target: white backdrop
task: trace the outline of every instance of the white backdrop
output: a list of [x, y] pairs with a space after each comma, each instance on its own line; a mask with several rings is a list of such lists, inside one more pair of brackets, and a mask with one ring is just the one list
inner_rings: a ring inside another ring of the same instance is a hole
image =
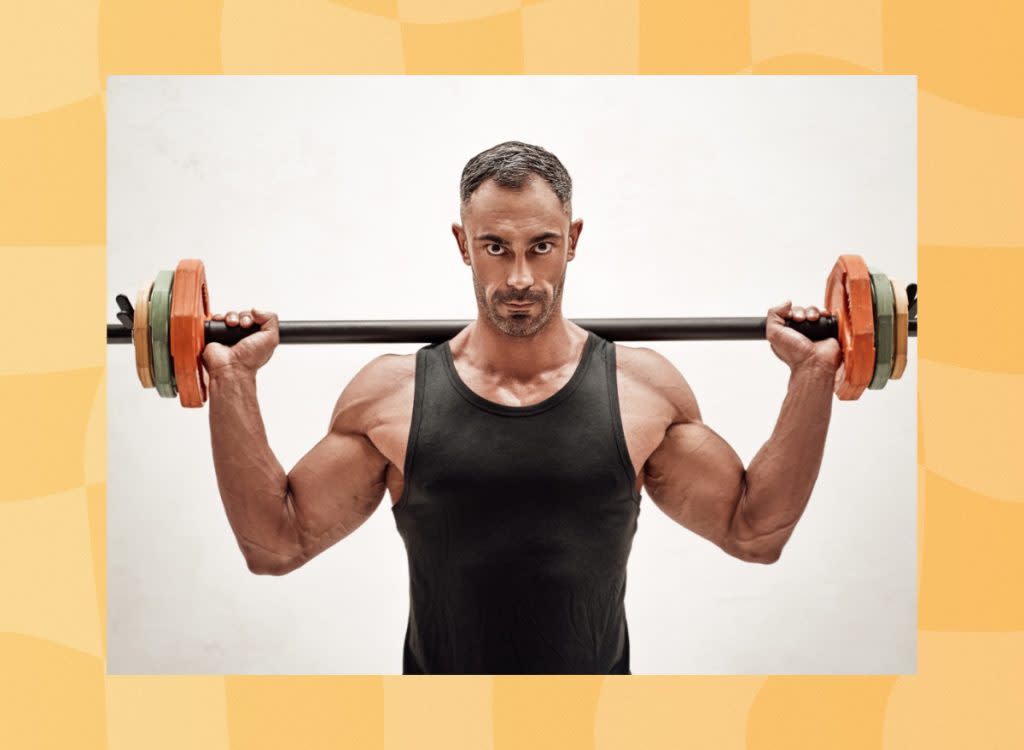
[[[325, 77], [113, 77], [108, 84], [108, 320], [115, 321], [113, 300], [188, 256], [204, 259], [215, 311], [254, 306], [278, 312], [282, 320], [475, 318], [470, 269], [462, 264], [448, 226], [458, 219], [458, 180], [466, 160], [489, 146], [512, 139], [541, 144], [559, 156], [574, 178], [574, 213], [585, 220], [577, 257], [569, 266], [562, 307], [567, 317], [758, 316], [789, 297], [798, 305], [822, 304], [825, 279], [839, 253], [855, 252], [902, 282], [916, 280], [916, 79], [912, 77]], [[365, 526], [302, 568], [281, 578], [249, 574], [226, 519], [214, 480], [207, 409], [187, 410], [138, 384], [130, 346], [109, 346], [108, 351], [108, 668], [111, 673], [399, 673], [408, 606], [407, 562], [387, 496]], [[875, 673], [916, 671], [916, 341], [903, 379], [850, 403], [835, 401], [823, 464], [811, 501], [780, 561], [770, 566], [742, 563], [670, 520], [644, 495], [629, 568], [626, 601], [634, 673]], [[764, 342], [652, 342], [689, 380], [706, 423], [726, 438], [747, 465], [771, 433], [786, 391], [788, 371]], [[324, 435], [337, 396], [356, 371], [379, 352], [414, 352], [420, 344], [282, 346], [258, 375], [258, 395], [271, 446], [287, 471]]]

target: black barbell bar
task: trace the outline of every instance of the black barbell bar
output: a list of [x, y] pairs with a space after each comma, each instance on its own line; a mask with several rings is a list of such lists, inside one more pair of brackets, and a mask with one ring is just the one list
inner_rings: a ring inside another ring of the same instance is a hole
[[[280, 321], [280, 344], [383, 343], [438, 343], [451, 338], [472, 321], [466, 320], [350, 320], [346, 321]], [[766, 338], [766, 317], [690, 317], [686, 318], [609, 318], [573, 319], [574, 323], [612, 341], [726, 340], [754, 340]], [[205, 322], [205, 341], [231, 345], [260, 330], [256, 324], [246, 328], [211, 320]], [[836, 316], [822, 316], [815, 322], [786, 320], [785, 324], [815, 341], [838, 337]], [[107, 324], [107, 344], [131, 344], [133, 331], [123, 325]], [[908, 320], [909, 336], [917, 336], [917, 319]]]

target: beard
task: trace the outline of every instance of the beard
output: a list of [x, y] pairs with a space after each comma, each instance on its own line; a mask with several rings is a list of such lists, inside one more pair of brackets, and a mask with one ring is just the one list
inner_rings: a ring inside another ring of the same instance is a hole
[[[486, 291], [473, 270], [473, 283], [479, 309], [483, 311], [491, 323], [504, 334], [517, 337], [528, 337], [534, 335], [548, 324], [554, 313], [560, 306], [565, 277], [564, 271], [553, 288], [550, 298], [541, 291], [528, 291], [524, 293], [510, 292], [500, 292], [489, 301], [486, 296]], [[536, 303], [533, 307], [522, 311], [514, 311], [508, 314], [503, 313], [505, 302], [523, 303], [528, 302]]]

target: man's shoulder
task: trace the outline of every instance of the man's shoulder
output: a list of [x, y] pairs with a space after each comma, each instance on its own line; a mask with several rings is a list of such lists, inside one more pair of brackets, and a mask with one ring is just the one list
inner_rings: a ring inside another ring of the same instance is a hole
[[648, 381], [675, 377], [682, 378], [681, 374], [672, 362], [659, 352], [648, 347], [627, 345], [614, 341], [616, 361], [618, 372], [627, 376]]
[[416, 352], [405, 354], [386, 353], [377, 356], [364, 365], [354, 377], [349, 386], [365, 397], [381, 399], [390, 397], [403, 390], [414, 382], [416, 362]]
[[386, 353], [377, 356], [365, 364], [344, 388], [335, 407], [331, 423], [337, 426], [341, 423], [351, 430], [364, 431], [377, 420], [375, 416], [397, 400], [407, 398], [411, 401], [415, 380], [416, 352], [405, 354]]
[[629, 388], [642, 393], [647, 397], [664, 402], [665, 406], [674, 412], [673, 422], [687, 422], [701, 419], [695, 396], [685, 378], [673, 362], [659, 352], [648, 347], [626, 345], [615, 342], [616, 377], [625, 381]]
[[403, 354], [385, 353], [377, 356], [368, 362], [355, 377], [361, 377], [368, 381], [376, 381], [378, 385], [386, 386], [395, 378], [407, 377], [415, 374], [416, 352]]

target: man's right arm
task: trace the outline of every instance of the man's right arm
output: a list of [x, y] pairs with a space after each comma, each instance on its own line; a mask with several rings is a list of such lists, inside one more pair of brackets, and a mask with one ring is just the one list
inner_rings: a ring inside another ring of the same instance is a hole
[[365, 366], [344, 390], [336, 405], [328, 432], [287, 474], [270, 448], [256, 397], [255, 372], [243, 367], [221, 367], [211, 373], [209, 387], [210, 426], [215, 471], [226, 514], [251, 572], [262, 574], [281, 575], [294, 570], [356, 529], [374, 512], [385, 492], [387, 460], [371, 443], [365, 433], [366, 418], [378, 400], [382, 381], [373, 374], [380, 357]]

